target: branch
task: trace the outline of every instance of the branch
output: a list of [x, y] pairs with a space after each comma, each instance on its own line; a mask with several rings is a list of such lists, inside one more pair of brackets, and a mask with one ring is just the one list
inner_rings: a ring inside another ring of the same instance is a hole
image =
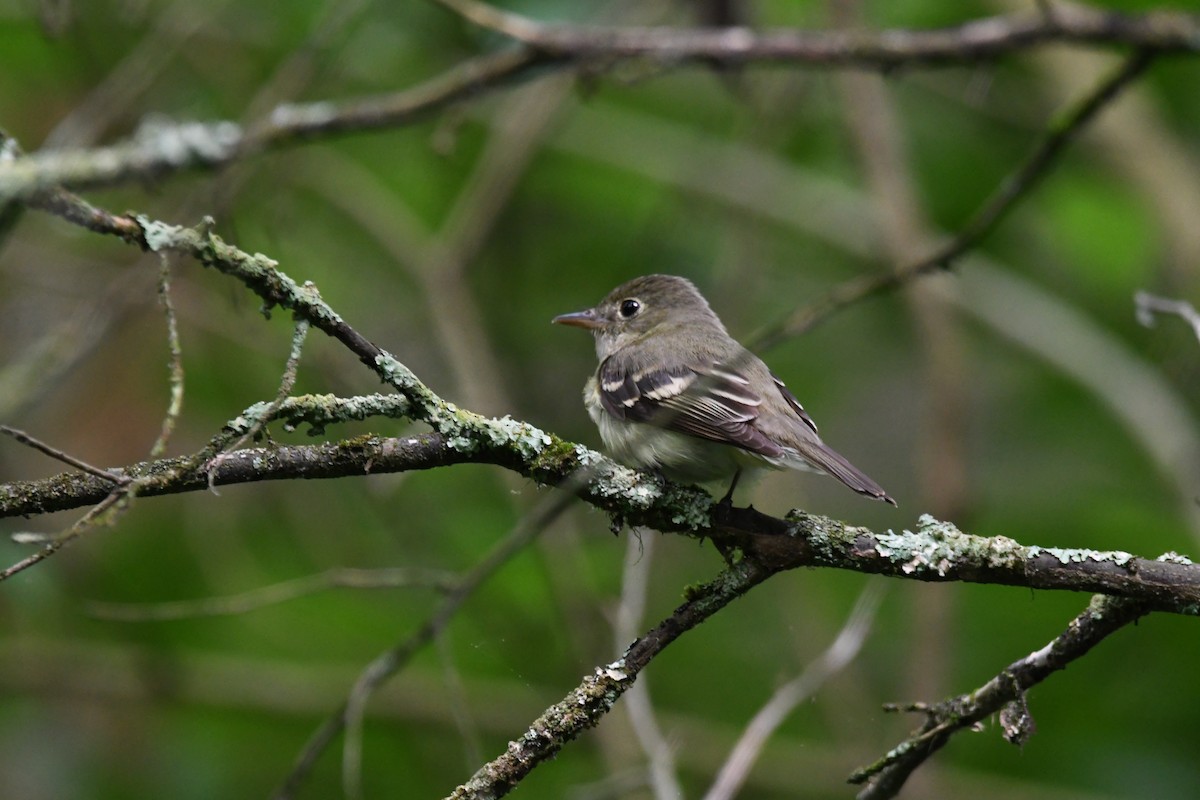
[[[209, 482], [260, 480], [270, 477], [331, 477], [395, 469], [420, 469], [468, 461], [501, 465], [546, 485], [566, 484], [572, 492], [613, 515], [614, 521], [718, 539], [781, 569], [818, 565], [932, 581], [958, 580], [1115, 594], [1144, 599], [1156, 608], [1187, 614], [1200, 614], [1200, 571], [1189, 564], [1149, 561], [1126, 553], [1027, 547], [1005, 537], [977, 538], [925, 515], [915, 531], [876, 533], [823, 517], [794, 513], [783, 521], [749, 509], [729, 509], [714, 519], [714, 503], [705, 492], [622, 467], [583, 446], [563, 441], [527, 423], [509, 418], [489, 419], [446, 402], [423, 384], [406, 366], [362, 336], [323, 301], [313, 284], [298, 285], [263, 254], [248, 255], [205, 230], [173, 226], [137, 217], [150, 249], [182, 252], [243, 282], [270, 307], [280, 305], [342, 343], [380, 377], [400, 392], [407, 417], [430, 424], [435, 433], [398, 439], [364, 438], [336, 445], [234, 451], [215, 464], [184, 459], [165, 472], [151, 472], [155, 463], [136, 465], [138, 496], [201, 489]], [[61, 475], [48, 480], [0, 486], [0, 517], [57, 510], [96, 500], [96, 476]], [[241, 418], [231, 423], [221, 441], [248, 421]]]
[[375, 659], [362, 671], [347, 700], [314, 733], [282, 784], [272, 796], [277, 800], [294, 797], [319, 757], [341, 731], [347, 731], [343, 763], [343, 785], [350, 797], [362, 795], [358, 780], [361, 757], [361, 722], [366, 703], [375, 690], [407, 665], [416, 653], [440, 635], [458, 610], [486, 580], [518, 554], [568, 507], [563, 496], [550, 499], [520, 521], [506, 538], [501, 541], [448, 591], [437, 609], [414, 633]]
[[818, 67], [893, 67], [973, 63], [1049, 43], [1132, 48], [1156, 54], [1200, 52], [1200, 16], [1162, 11], [1130, 15], [1076, 5], [1056, 5], [1052, 14], [996, 16], [941, 29], [923, 30], [848, 31], [652, 28], [546, 25], [465, 0], [442, 0], [444, 6], [527, 44], [467, 61], [412, 89], [346, 103], [320, 102], [279, 106], [249, 129], [231, 121], [171, 124], [151, 119], [126, 143], [90, 150], [52, 150], [25, 156], [0, 152], [0, 209], [11, 200], [36, 200], [41, 207], [68, 215], [94, 229], [130, 238], [133, 232], [128, 217], [105, 217], [71, 196], [38, 196], [62, 191], [61, 186], [81, 188], [152, 179], [190, 169], [216, 169], [249, 154], [337, 134], [402, 126], [488, 89], [524, 78], [538, 68], [566, 68], [594, 62], [649, 57], [668, 63], [738, 64], [750, 62], [784, 63]]
[[339, 567], [261, 587], [235, 595], [159, 603], [126, 603], [91, 601], [87, 603], [87, 615], [100, 620], [131, 623], [172, 621], [221, 616], [242, 615], [262, 608], [336, 588], [368, 589], [383, 588], [426, 588], [449, 593], [458, 583], [457, 577], [448, 571], [404, 567], [371, 569]]
[[598, 668], [560, 702], [552, 706], [532, 724], [520, 738], [509, 743], [505, 752], [481, 768], [465, 783], [458, 786], [446, 800], [480, 800], [499, 797], [507, 793], [539, 764], [553, 757], [563, 746], [597, 723], [633, 684], [641, 670], [660, 652], [682, 634], [699, 624], [770, 576], [775, 571], [748, 559], [727, 569], [711, 582], [691, 591], [687, 600], [669, 616], [631, 645], [622, 659]]
[[1003, 181], [953, 238], [922, 259], [902, 265], [887, 273], [863, 276], [844, 282], [813, 303], [795, 310], [780, 322], [764, 329], [753, 337], [753, 348], [766, 351], [786, 339], [803, 334], [845, 307], [897, 287], [912, 279], [950, 266], [989, 235], [1013, 207], [1033, 190], [1055, 165], [1064, 149], [1076, 139], [1085, 126], [1125, 88], [1148, 68], [1155, 56], [1151, 51], [1142, 50], [1130, 57], [1090, 93], [1064, 112], [1052, 123], [1042, 139], [1022, 164]]
[[1052, 12], [983, 18], [947, 28], [924, 30], [895, 29], [882, 31], [840, 30], [812, 31], [790, 29], [756, 30], [743, 27], [721, 28], [627, 27], [543, 23], [472, 0], [436, 0], [473, 23], [509, 37], [552, 59], [585, 60], [644, 57], [671, 62], [704, 62], [726, 64], [754, 62], [794, 63], [822, 67], [847, 66], [890, 68], [902, 66], [971, 63], [1052, 42], [1093, 46], [1122, 46], [1168, 53], [1194, 53], [1200, 51], [1200, 16], [1160, 10], [1134, 16], [1075, 4], [1056, 4]]
[[768, 701], [752, 718], [717, 774], [703, 800], [729, 800], [737, 795], [769, 739], [801, 702], [813, 696], [826, 681], [843, 669], [855, 659], [873, 626], [876, 612], [884, 594], [882, 584], [869, 583], [860, 594], [848, 618], [832, 643], [796, 677], [776, 689]]
[[[487, 463], [510, 469], [542, 485], [562, 487], [612, 516], [615, 524], [641, 525], [736, 546], [775, 571], [817, 566], [933, 582], [959, 581], [1110, 594], [1143, 600], [1153, 609], [1200, 616], [1200, 567], [1172, 554], [1153, 561], [1124, 552], [1025, 546], [1010, 538], [974, 536], [924, 514], [915, 531], [877, 532], [826, 517], [795, 511], [781, 520], [750, 508], [719, 510], [709, 495], [694, 487], [679, 486], [654, 475], [625, 468], [593, 451], [507, 418], [499, 420], [480, 419], [454, 436], [435, 432], [397, 438], [363, 437], [336, 443], [237, 450], [210, 469], [190, 458], [142, 462], [115, 472], [139, 481], [139, 497], [203, 490], [212, 485], [270, 480], [328, 478], [426, 469], [464, 463]], [[84, 506], [102, 500], [111, 490], [111, 481], [90, 474], [68, 473], [41, 480], [0, 485], [0, 517], [36, 514]]]
[[946, 743], [954, 733], [971, 728], [998, 711], [1006, 740], [1022, 744], [1033, 733], [1033, 723], [1025, 703], [1024, 694], [1028, 689], [1082, 657], [1104, 638], [1145, 615], [1150, 610], [1142, 603], [1124, 598], [1095, 596], [1086, 610], [1073, 619], [1066, 630], [1044, 647], [1015, 662], [978, 689], [941, 702], [928, 708], [918, 706], [913, 709], [923, 711], [927, 717], [921, 728], [876, 763], [855, 772], [849, 779], [851, 783], [869, 783], [858, 795], [859, 800], [879, 800], [896, 796], [911, 773]]
[[429, 81], [405, 91], [344, 103], [323, 102], [277, 106], [264, 120], [248, 129], [232, 121], [172, 123], [156, 118], [146, 121], [131, 140], [114, 146], [84, 150], [51, 150], [18, 157], [0, 152], [0, 209], [11, 200], [27, 200], [47, 210], [64, 209], [74, 221], [86, 221], [89, 228], [130, 238], [130, 217], [103, 219], [83, 206], [71, 195], [55, 195], [61, 186], [80, 188], [104, 186], [136, 180], [150, 180], [190, 169], [216, 169], [247, 155], [319, 137], [405, 125], [492, 86], [515, 80], [548, 59], [525, 48], [516, 48], [466, 61]]

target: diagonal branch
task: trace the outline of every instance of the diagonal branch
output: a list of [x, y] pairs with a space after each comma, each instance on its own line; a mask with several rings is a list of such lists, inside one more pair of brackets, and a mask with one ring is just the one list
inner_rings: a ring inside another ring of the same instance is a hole
[[1021, 165], [1003, 181], [956, 235], [929, 255], [884, 274], [863, 276], [844, 282], [813, 303], [795, 310], [781, 321], [758, 332], [753, 340], [755, 349], [766, 350], [789, 338], [803, 334], [842, 309], [868, 298], [896, 288], [911, 279], [949, 267], [989, 235], [1014, 206], [1032, 191], [1055, 165], [1065, 148], [1073, 142], [1092, 119], [1150, 66], [1154, 58], [1153, 52], [1142, 50], [1130, 57], [1090, 93], [1064, 112], [1052, 123], [1040, 142]]
[[345, 754], [343, 765], [343, 781], [351, 796], [362, 794], [357, 782], [361, 757], [361, 721], [365, 705], [372, 693], [409, 663], [416, 653], [439, 636], [463, 604], [498, 570], [518, 554], [567, 508], [566, 497], [552, 497], [532, 514], [528, 515], [448, 592], [435, 612], [410, 636], [372, 661], [361, 673], [346, 702], [327, 719], [312, 736], [291, 770], [273, 796], [277, 800], [294, 797], [318, 759], [342, 730], [347, 730]]
[[856, 771], [849, 779], [852, 784], [868, 783], [858, 795], [859, 800], [883, 800], [897, 795], [912, 772], [949, 741], [952, 734], [971, 728], [999, 711], [1006, 739], [1020, 744], [1033, 732], [1033, 723], [1025, 705], [1024, 692], [1086, 654], [1103, 639], [1145, 615], [1149, 610], [1144, 604], [1125, 598], [1095, 596], [1085, 610], [1072, 620], [1065, 631], [1044, 647], [1011, 664], [995, 677], [974, 691], [945, 700], [932, 707], [915, 707], [926, 714], [926, 721], [915, 733], [874, 764]]
[[621, 659], [598, 668], [561, 701], [545, 711], [521, 737], [509, 743], [505, 752], [478, 770], [471, 778], [448, 795], [447, 800], [480, 800], [499, 797], [507, 793], [538, 765], [551, 758], [567, 743], [598, 723], [635, 681], [639, 673], [652, 659], [684, 633], [704, 621], [777, 571], [749, 558], [724, 571], [709, 583], [690, 591], [688, 599], [669, 616], [632, 644]]
[[736, 797], [769, 739], [801, 702], [813, 696], [822, 685], [856, 658], [873, 626], [876, 612], [884, 595], [883, 585], [870, 582], [860, 594], [848, 618], [832, 643], [796, 677], [776, 689], [769, 700], [751, 719], [705, 795], [703, 800], [729, 800]]

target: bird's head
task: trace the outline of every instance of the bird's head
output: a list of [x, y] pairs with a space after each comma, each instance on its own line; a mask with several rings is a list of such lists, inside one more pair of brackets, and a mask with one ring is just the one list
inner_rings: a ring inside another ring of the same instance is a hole
[[707, 329], [715, 328], [724, 334], [724, 327], [694, 285], [686, 279], [669, 275], [650, 275], [633, 279], [612, 290], [599, 304], [592, 308], [555, 317], [552, 322], [591, 330], [596, 338], [597, 354], [601, 360], [631, 343], [649, 336], [696, 327]]

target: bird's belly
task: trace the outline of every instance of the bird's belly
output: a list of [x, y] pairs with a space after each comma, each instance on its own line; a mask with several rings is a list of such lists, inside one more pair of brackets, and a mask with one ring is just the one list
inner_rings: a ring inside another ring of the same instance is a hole
[[629, 466], [661, 470], [668, 478], [685, 483], [700, 483], [730, 478], [740, 468], [747, 466], [769, 466], [765, 461], [734, 447], [663, 429], [652, 425], [615, 419], [603, 412], [596, 420], [602, 440], [609, 451], [616, 460]]

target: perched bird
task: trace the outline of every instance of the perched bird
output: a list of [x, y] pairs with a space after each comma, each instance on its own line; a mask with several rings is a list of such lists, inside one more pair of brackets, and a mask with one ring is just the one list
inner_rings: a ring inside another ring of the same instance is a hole
[[793, 468], [832, 475], [858, 493], [896, 505], [894, 501], [877, 483], [823, 443], [811, 418], [778, 377], [756, 356], [733, 339], [695, 286], [684, 278], [666, 275], [638, 277], [614, 289], [594, 308], [555, 317], [552, 322], [592, 330], [600, 366], [584, 387], [584, 403], [604, 442], [616, 459], [630, 466], [659, 470], [668, 477], [687, 483], [734, 479], [723, 501], [728, 503], [743, 467]]

